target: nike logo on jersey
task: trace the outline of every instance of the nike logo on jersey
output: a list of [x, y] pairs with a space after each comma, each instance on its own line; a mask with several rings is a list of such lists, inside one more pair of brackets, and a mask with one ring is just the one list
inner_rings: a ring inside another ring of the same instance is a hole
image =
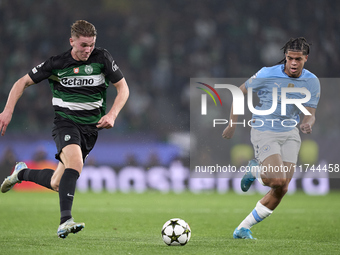
[[74, 195], [72, 195], [68, 193], [67, 192], [67, 196], [72, 197], [74, 197]]
[[57, 76], [61, 76], [67, 73], [67, 70], [66, 72], [58, 73], [60, 72], [56, 73], [59, 75]]

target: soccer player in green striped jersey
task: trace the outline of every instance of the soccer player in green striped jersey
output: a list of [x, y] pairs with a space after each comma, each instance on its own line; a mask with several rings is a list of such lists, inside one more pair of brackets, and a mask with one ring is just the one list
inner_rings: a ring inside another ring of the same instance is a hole
[[[59, 192], [60, 212], [61, 216], [57, 236], [65, 239], [69, 233], [76, 233], [85, 227], [85, 223], [74, 223], [71, 212], [77, 180], [82, 170], [85, 159], [96, 143], [99, 129], [112, 128], [119, 113], [127, 101], [129, 94], [129, 90], [125, 79], [117, 64], [107, 50], [95, 46], [97, 31], [92, 24], [84, 20], [78, 20], [72, 25], [70, 43], [71, 49], [59, 55], [51, 57], [41, 64], [35, 67], [27, 74], [18, 80], [13, 86], [9, 94], [7, 102], [3, 111], [0, 115], [0, 132], [3, 137], [12, 117], [16, 103], [23, 93], [24, 89], [43, 80], [48, 79], [53, 95], [52, 103], [55, 111], [54, 125], [52, 131], [52, 135], [56, 144], [57, 150], [56, 158], [60, 162], [55, 170], [49, 169], [34, 170], [27, 168], [25, 163], [19, 162], [11, 176], [7, 177], [1, 185], [1, 191], [4, 193], [8, 191], [17, 183], [23, 181], [31, 181], [55, 191]], [[117, 95], [111, 108], [106, 112], [106, 92], [110, 82], [117, 88]]]

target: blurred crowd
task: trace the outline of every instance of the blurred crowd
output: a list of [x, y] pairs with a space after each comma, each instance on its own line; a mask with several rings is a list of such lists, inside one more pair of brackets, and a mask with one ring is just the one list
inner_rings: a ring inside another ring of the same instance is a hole
[[[0, 107], [2, 112], [10, 88], [16, 80], [52, 55], [56, 55], [69, 49], [70, 26], [76, 19], [84, 19], [94, 24], [98, 30], [97, 46], [108, 49], [122, 70], [130, 87], [130, 99], [116, 122], [116, 132], [134, 133], [138, 132], [154, 134], [161, 139], [171, 132], [189, 131], [190, 126], [189, 119], [190, 107], [189, 90], [191, 77], [250, 77], [263, 66], [274, 65], [284, 57], [281, 48], [289, 38], [303, 36], [312, 44], [310, 56], [305, 67], [320, 77], [337, 77], [340, 63], [340, 15], [340, 2], [336, 0], [323, 1], [319, 0], [282, 1], [260, 0], [219, 0], [205, 1], [183, 0], [127, 0], [67, 1], [45, 0], [0, 0], [0, 82]], [[47, 80], [26, 90], [24, 95], [18, 102], [9, 132], [50, 133], [53, 117], [53, 110], [51, 106], [51, 94]], [[335, 97], [340, 93], [340, 86], [335, 87], [337, 91], [328, 92], [325, 84], [322, 91], [329, 99], [322, 101], [328, 110], [340, 108], [339, 101]], [[115, 88], [108, 91], [108, 105], [112, 104], [115, 96]], [[321, 119], [328, 117], [329, 113], [318, 113]], [[339, 126], [339, 120], [334, 118], [333, 128]]]

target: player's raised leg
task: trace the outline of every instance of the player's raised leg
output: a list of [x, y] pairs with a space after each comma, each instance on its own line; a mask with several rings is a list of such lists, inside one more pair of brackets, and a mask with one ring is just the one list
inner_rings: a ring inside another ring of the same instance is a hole
[[[274, 154], [265, 159], [262, 164], [263, 168], [260, 177], [261, 182], [265, 185], [271, 187], [271, 190], [259, 201], [257, 203], [255, 207], [252, 211], [240, 224], [235, 230], [233, 234], [234, 238], [250, 239], [254, 239], [251, 234], [250, 229], [251, 227], [260, 222], [271, 215], [273, 211], [278, 205], [283, 197], [286, 193], [288, 189], [288, 185], [292, 177], [293, 172], [284, 172], [288, 169], [293, 169], [292, 165], [295, 165], [292, 163], [282, 162], [281, 156], [278, 154]], [[271, 168], [268, 166], [277, 166], [277, 168]], [[281, 171], [275, 171], [275, 169], [281, 169]], [[263, 171], [264, 168], [267, 171]]]
[[6, 178], [1, 186], [1, 191], [4, 193], [8, 191], [17, 183], [21, 183], [21, 181], [28, 181], [33, 182], [49, 189], [53, 190], [53, 189], [51, 185], [51, 179], [55, 172], [53, 169], [32, 169], [28, 168], [26, 164], [24, 162], [21, 162], [17, 163], [13, 172], [11, 176], [9, 176]]

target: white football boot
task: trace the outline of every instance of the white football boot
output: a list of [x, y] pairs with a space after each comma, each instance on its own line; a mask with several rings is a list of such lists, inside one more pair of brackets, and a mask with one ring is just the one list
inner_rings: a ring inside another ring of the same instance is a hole
[[6, 177], [1, 186], [1, 192], [4, 193], [8, 192], [16, 183], [21, 183], [21, 182], [18, 178], [18, 173], [24, 169], [27, 169], [27, 165], [23, 162], [18, 162], [15, 166], [13, 173], [10, 176]]
[[65, 238], [67, 237], [69, 233], [74, 233], [74, 234], [80, 231], [85, 227], [85, 223], [75, 223], [73, 219], [74, 218], [71, 218], [65, 222], [58, 227], [58, 229], [57, 234], [59, 238]]

